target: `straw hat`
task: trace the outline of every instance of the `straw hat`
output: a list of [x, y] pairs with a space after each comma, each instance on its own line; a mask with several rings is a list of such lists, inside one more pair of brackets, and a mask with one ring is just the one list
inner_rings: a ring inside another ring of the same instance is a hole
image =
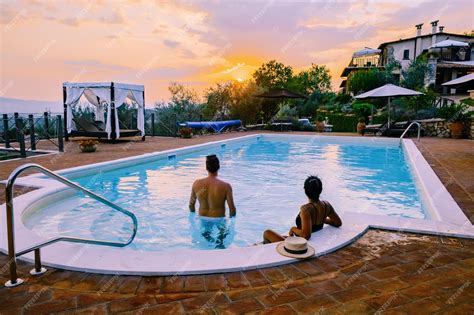
[[315, 254], [315, 250], [312, 246], [308, 245], [308, 243], [306, 239], [302, 237], [289, 236], [283, 241], [278, 244], [276, 248], [281, 255], [293, 258], [297, 258], [302, 259], [311, 257]]

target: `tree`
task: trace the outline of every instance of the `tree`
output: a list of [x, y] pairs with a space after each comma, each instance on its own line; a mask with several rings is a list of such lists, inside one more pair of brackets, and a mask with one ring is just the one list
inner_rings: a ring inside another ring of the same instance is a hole
[[376, 88], [382, 86], [387, 83], [387, 76], [385, 72], [375, 68], [367, 70], [361, 70], [352, 72], [347, 81], [347, 87], [348, 91], [352, 92], [356, 95]]
[[183, 110], [187, 107], [191, 105], [195, 105], [199, 103], [199, 98], [197, 94], [194, 90], [189, 88], [183, 84], [176, 82], [171, 82], [168, 89], [171, 94], [171, 103], [177, 107], [178, 111], [181, 107]]
[[232, 83], [228, 82], [229, 83], [219, 83], [214, 87], [209, 88], [205, 93], [205, 96], [207, 100], [203, 113], [206, 119], [223, 119], [228, 118], [231, 104], [231, 91]]
[[429, 71], [429, 67], [426, 58], [417, 58], [416, 60], [412, 61], [406, 69], [402, 71], [402, 80], [401, 85], [407, 88], [419, 91], [425, 94], [424, 95], [402, 99], [403, 104], [407, 109], [415, 110], [415, 118], [418, 118], [418, 110], [427, 108], [432, 107], [437, 97], [436, 92], [430, 88], [426, 87], [425, 82], [425, 78]]
[[425, 86], [425, 78], [429, 70], [429, 66], [428, 66], [427, 62], [420, 58], [415, 59], [417, 60], [412, 61], [408, 67], [404, 70], [402, 70], [402, 77], [403, 77], [401, 85], [407, 88], [417, 90], [422, 90]]
[[286, 88], [288, 83], [290, 82], [293, 77], [293, 70], [291, 66], [287, 66], [274, 60], [272, 60], [264, 64], [254, 72], [253, 77], [257, 85], [267, 89]]
[[282, 120], [297, 120], [298, 116], [298, 113], [296, 109], [291, 107], [290, 104], [284, 102], [280, 104], [280, 106], [279, 110], [275, 116], [275, 118]]
[[263, 109], [264, 99], [253, 96], [264, 91], [252, 80], [248, 80], [243, 82], [234, 82], [231, 87], [231, 101], [230, 114], [233, 119], [241, 119], [244, 124], [254, 124], [260, 122], [264, 119], [265, 113]]
[[182, 84], [175, 82], [171, 82], [168, 88], [171, 94], [171, 98], [169, 102], [159, 102], [155, 104], [156, 122], [155, 127], [157, 134], [164, 135], [175, 135], [177, 130], [176, 125], [177, 122], [202, 120], [202, 110], [203, 106], [199, 103], [198, 97], [195, 91]]
[[329, 73], [329, 69], [324, 65], [312, 64], [310, 69], [301, 71], [295, 76], [293, 78], [289, 85], [290, 90], [298, 92], [307, 95], [311, 94], [316, 91], [325, 92], [331, 92], [331, 76]]
[[383, 72], [385, 76], [385, 80], [386, 84], [389, 83], [397, 85], [399, 85], [399, 79], [393, 75], [393, 73], [395, 70], [399, 70], [401, 69], [401, 65], [398, 61], [394, 60], [393, 60], [388, 63], [387, 63]]

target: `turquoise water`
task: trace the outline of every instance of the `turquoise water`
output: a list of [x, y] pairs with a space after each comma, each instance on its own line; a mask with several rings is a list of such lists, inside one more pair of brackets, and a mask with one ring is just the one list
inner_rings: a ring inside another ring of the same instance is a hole
[[[163, 159], [106, 172], [97, 172], [93, 175], [73, 180], [135, 213], [139, 222], [137, 237], [129, 247], [139, 250], [167, 250], [183, 248], [209, 249], [248, 246], [261, 241], [263, 230], [270, 228], [286, 234], [292, 225], [301, 205], [307, 202], [303, 189], [304, 179], [311, 174], [318, 175], [323, 181], [322, 199], [330, 201], [338, 212], [346, 211], [412, 218], [425, 218], [417, 190], [403, 152], [396, 143], [377, 143], [359, 139], [349, 140], [327, 137], [294, 136], [273, 138], [264, 136], [257, 139], [208, 148], [173, 159]], [[105, 239], [126, 239], [130, 230], [130, 221], [127, 217], [96, 202], [90, 198], [79, 195], [38, 210], [24, 219], [26, 226], [45, 236], [67, 235]], [[187, 210], [192, 182], [197, 178], [206, 176], [205, 156], [209, 154], [217, 154], [221, 161], [220, 178], [232, 184], [237, 208], [237, 217], [230, 219], [203, 219]]]

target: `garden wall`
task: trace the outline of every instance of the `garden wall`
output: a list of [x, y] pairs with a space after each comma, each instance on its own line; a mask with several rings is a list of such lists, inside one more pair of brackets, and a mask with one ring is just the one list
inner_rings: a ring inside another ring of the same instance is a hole
[[[419, 120], [420, 123], [425, 132], [425, 136], [439, 137], [448, 138], [451, 136], [451, 132], [449, 128], [452, 123], [444, 119], [434, 118], [433, 119]], [[464, 130], [464, 136], [470, 139], [474, 139], [474, 118], [472, 118], [465, 123]]]
[[451, 123], [446, 121], [445, 119], [433, 118], [434, 119], [419, 120], [420, 123], [425, 132], [425, 136], [427, 136], [449, 138], [451, 133], [449, 127]]
[[469, 133], [468, 135], [469, 139], [474, 139], [474, 116], [473, 118], [472, 116], [470, 121], [468, 131], [469, 129]]

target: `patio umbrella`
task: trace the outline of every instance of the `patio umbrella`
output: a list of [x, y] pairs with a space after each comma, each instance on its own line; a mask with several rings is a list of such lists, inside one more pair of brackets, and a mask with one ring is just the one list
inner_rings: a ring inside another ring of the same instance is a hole
[[468, 47], [470, 43], [458, 41], [448, 39], [437, 43], [429, 47], [429, 49], [438, 48], [459, 47]]
[[391, 84], [387, 84], [380, 87], [366, 92], [354, 97], [357, 99], [380, 98], [388, 97], [388, 127], [390, 127], [390, 111], [391, 99], [392, 97], [409, 96], [416, 96], [423, 95], [423, 93], [413, 90], [405, 88]]
[[256, 97], [269, 98], [290, 99], [297, 99], [302, 98], [307, 99], [308, 97], [291, 91], [286, 89], [274, 89], [276, 90], [271, 90], [267, 92], [265, 92], [261, 94], [253, 95]]
[[306, 100], [308, 99], [308, 97], [291, 91], [287, 89], [275, 89], [260, 94], [252, 95], [255, 97], [265, 98], [274, 99], [280, 99], [281, 102], [284, 99], [300, 99], [302, 98]]
[[441, 85], [446, 86], [455, 86], [463, 84], [474, 81], [474, 73], [472, 73], [452, 80], [444, 83]]

